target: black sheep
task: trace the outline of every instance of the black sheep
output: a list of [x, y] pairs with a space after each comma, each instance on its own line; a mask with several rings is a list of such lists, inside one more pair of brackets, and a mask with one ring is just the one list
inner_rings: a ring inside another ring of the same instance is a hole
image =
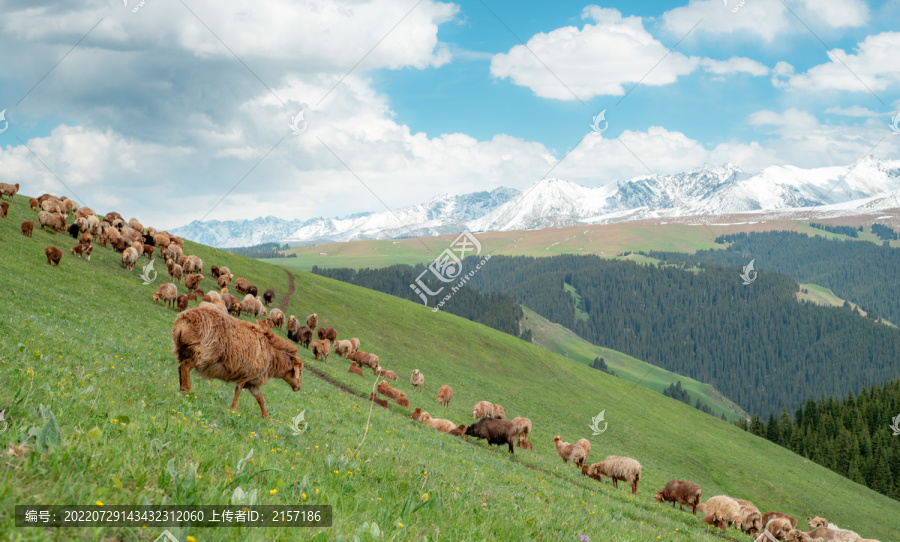
[[465, 435], [488, 440], [488, 445], [498, 445], [507, 444], [509, 448], [509, 453], [514, 454], [514, 443], [518, 437], [518, 433], [514, 424], [510, 421], [491, 418], [484, 418], [466, 428]]
[[143, 244], [156, 247], [156, 243], [152, 235], [145, 234], [144, 233], [143, 238], [144, 239]]
[[80, 235], [80, 227], [76, 224], [72, 223], [68, 228], [68, 232], [71, 237], [75, 239], [78, 239]]
[[259, 296], [258, 295], [258, 289], [256, 286], [250, 285], [247, 290], [247, 293], [251, 294], [255, 297]]

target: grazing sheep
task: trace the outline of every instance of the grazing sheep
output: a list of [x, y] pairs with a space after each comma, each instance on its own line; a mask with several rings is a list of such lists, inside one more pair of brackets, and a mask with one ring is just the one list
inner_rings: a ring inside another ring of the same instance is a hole
[[506, 419], [505, 412], [504, 408], [498, 404], [493, 404], [493, 418], [505, 420]]
[[329, 341], [325, 340], [315, 340], [310, 343], [310, 349], [316, 360], [319, 361], [321, 356], [323, 362], [327, 362], [327, 358], [331, 351], [331, 345]]
[[861, 537], [851, 531], [830, 529], [828, 527], [820, 526], [808, 532], [804, 532], [794, 529], [788, 532], [783, 539], [785, 542], [858, 542], [863, 541]]
[[362, 367], [368, 367], [373, 370], [373, 374], [378, 375], [379, 359], [376, 355], [360, 351], [354, 353], [349, 355], [348, 359], [355, 361]]
[[37, 211], [40, 205], [40, 202], [35, 198], [30, 198], [29, 201], [29, 205], [31, 210], [33, 211]]
[[19, 182], [13, 185], [5, 183], [0, 183], [0, 199], [4, 196], [9, 196], [10, 201], [13, 200], [20, 187]]
[[[251, 314], [255, 317], [261, 314], [265, 315], [264, 308], [259, 300], [251, 294], [247, 293], [241, 303], [241, 312]], [[186, 283], [189, 278], [185, 278]]]
[[66, 230], [69, 235], [74, 239], [78, 239], [81, 230], [77, 224], [70, 224]]
[[348, 354], [352, 352], [352, 345], [349, 340], [335, 341], [334, 347], [335, 353], [342, 357], [346, 358]]
[[46, 226], [52, 229], [55, 235], [66, 230], [66, 223], [65, 219], [62, 215], [45, 211], [41, 211], [38, 216], [38, 221], [42, 231], [46, 231]]
[[188, 304], [190, 300], [188, 295], [183, 294], [183, 295], [178, 296], [177, 301], [177, 311], [182, 312], [188, 308]]
[[324, 328], [324, 330], [320, 328], [319, 332], [324, 331], [324, 338], [320, 334], [320, 338], [323, 338], [333, 342], [337, 339], [337, 335], [336, 330], [332, 327], [327, 327], [329, 328]]
[[841, 528], [822, 517], [817, 517], [811, 518], [807, 518], [810, 526], [814, 529], [825, 528], [832, 532], [831, 536], [835, 537], [834, 540], [853, 542], [858, 542], [862, 537], [853, 531]]
[[788, 533], [794, 528], [795, 524], [792, 527], [790, 519], [779, 517], [774, 517], [765, 522], [765, 531], [769, 532], [776, 540], [783, 540]]
[[598, 467], [599, 463], [596, 463], [589, 466], [585, 464], [582, 465], [581, 468], [582, 475], [587, 476], [600, 482], [604, 481], [603, 480], [602, 474], [600, 474]]
[[195, 264], [189, 257], [185, 256], [179, 258], [178, 261], [179, 265], [182, 265], [185, 274], [188, 275], [192, 274], [195, 270]]
[[609, 456], [605, 459], [597, 464], [598, 472], [603, 475], [612, 478], [614, 487], [617, 488], [617, 482], [620, 480], [630, 483], [631, 487], [632, 493], [636, 495], [637, 487], [641, 477], [641, 467], [640, 463], [633, 459], [625, 457], [613, 456]]
[[91, 245], [93, 240], [93, 237], [91, 233], [86, 231], [79, 237], [79, 243], [85, 245]]
[[761, 531], [763, 527], [761, 514], [756, 506], [749, 501], [741, 499], [734, 499], [740, 506], [742, 519], [741, 530], [752, 535]]
[[424, 384], [424, 376], [418, 369], [414, 369], [411, 375], [410, 381], [413, 387], [417, 390], [421, 392], [423, 388]]
[[[235, 288], [240, 294], [245, 295], [248, 293], [249, 283], [246, 278], [240, 277], [235, 280]], [[220, 271], [221, 273], [221, 268]]]
[[218, 275], [216, 276], [231, 275], [230, 271], [228, 267], [219, 267], [218, 270]]
[[140, 257], [143, 253], [143, 245], [144, 244], [139, 241], [133, 241], [131, 245], [135, 250], [138, 254]]
[[436, 418], [432, 418], [428, 421], [428, 425], [442, 432], [448, 433], [456, 429], [458, 427], [452, 421], [445, 419]]
[[[218, 292], [211, 291], [202, 296], [202, 300], [205, 302], [214, 303], [217, 301], [223, 300]], [[227, 309], [227, 304], [226, 307]]]
[[396, 403], [400, 406], [404, 408], [409, 408], [410, 405], [408, 400], [405, 395], [404, 393], [403, 395], [396, 400]]
[[128, 225], [133, 229], [141, 233], [144, 229], [143, 225], [135, 218], [133, 218], [128, 221]]
[[737, 529], [741, 530], [742, 521], [742, 517], [739, 503], [731, 497], [723, 496], [716, 496], [709, 499], [706, 504], [706, 510], [707, 516], [702, 520], [708, 524], [718, 526], [722, 531], [726, 530], [729, 523]]
[[466, 428], [465, 435], [487, 440], [489, 445], [497, 445], [508, 444], [509, 454], [514, 454], [514, 445], [517, 435], [517, 431], [515, 426], [512, 422], [490, 418], [484, 418]]
[[[585, 459], [585, 450], [580, 446], [562, 441], [561, 437], [557, 435], [553, 438], [558, 455], [562, 458], [564, 462], [572, 461], [579, 467], [583, 466]], [[495, 419], [493, 418], [482, 418], [485, 419]]]
[[157, 233], [152, 237], [155, 243], [161, 250], [165, 249], [169, 246], [170, 242], [169, 236], [164, 233]]
[[255, 285], [251, 285], [247, 287], [247, 292], [255, 297], [258, 297], [258, 289]]
[[303, 363], [297, 356], [297, 348], [289, 342], [250, 323], [235, 319], [212, 308], [200, 307], [184, 311], [175, 320], [172, 332], [175, 353], [179, 366], [180, 388], [185, 395], [191, 391], [190, 370], [196, 370], [201, 377], [237, 383], [231, 409], [235, 409], [241, 392], [245, 386], [258, 402], [263, 418], [268, 417], [260, 387], [270, 378], [279, 378], [285, 380], [295, 392], [301, 388]]
[[385, 396], [395, 400], [399, 397], [402, 392], [390, 386], [390, 384], [386, 381], [383, 380], [378, 382], [377, 389], [378, 393]]
[[312, 339], [312, 330], [304, 326], [300, 328], [297, 334], [299, 343], [307, 348], [309, 348], [310, 343]]
[[121, 261], [125, 269], [129, 271], [133, 270], [138, 260], [139, 256], [136, 250], [131, 247], [127, 247], [122, 253]]
[[517, 445], [524, 448], [528, 438], [531, 434], [532, 430], [532, 423], [530, 419], [522, 417], [517, 417], [512, 420], [512, 423], [516, 426], [518, 438], [517, 441]]
[[452, 398], [453, 392], [452, 388], [448, 385], [444, 385], [439, 388], [437, 398], [437, 402], [444, 407], [448, 407], [450, 402]]
[[493, 409], [494, 405], [488, 401], [479, 401], [475, 406], [473, 410], [472, 417], [475, 418], [493, 417]]
[[369, 400], [385, 408], [388, 408], [388, 403], [386, 400], [378, 398], [373, 391], [371, 394], [370, 392]]
[[23, 235], [27, 237], [32, 237], [33, 230], [35, 225], [33, 221], [24, 221], [21, 225], [21, 230]]
[[228, 274], [220, 274], [217, 278], [217, 284], [219, 288], [227, 288], [230, 284], [232, 279], [232, 275]]
[[576, 445], [581, 446], [585, 451], [585, 460], [590, 455], [591, 447], [591, 446], [590, 442], [586, 439], [582, 438], [582, 439], [577, 440]]
[[76, 255], [80, 258], [83, 258], [90, 262], [90, 257], [93, 249], [92, 245], [78, 244], [71, 249], [71, 254]]
[[378, 367], [376, 374], [381, 377], [387, 379], [394, 381], [398, 381], [398, 375], [394, 372], [389, 370], [385, 370], [383, 367]]
[[226, 292], [221, 294], [221, 297], [226, 306], [228, 313], [234, 315], [235, 317], [239, 317], [241, 313], [241, 303], [239, 299], [235, 296]]
[[273, 308], [271, 312], [269, 317], [272, 322], [273, 327], [277, 328], [281, 328], [284, 326], [285, 318], [284, 312], [277, 308]]
[[676, 502], [679, 504], [679, 508], [683, 511], [683, 505], [689, 506], [693, 514], [696, 514], [696, 510], [702, 495], [702, 490], [699, 485], [691, 481], [679, 480], [673, 480], [667, 483], [665, 487], [656, 493], [655, 500], [657, 503], [672, 502], [673, 509]]
[[143, 252], [146, 257], [147, 257], [149, 261], [151, 259], [155, 249], [155, 247], [148, 244], [143, 244]]
[[350, 340], [352, 347], [351, 353], [352, 352], [358, 351], [360, 343], [358, 338], [351, 338]]
[[172, 309], [176, 308], [177, 288], [174, 283], [167, 283], [159, 286], [152, 298], [154, 304], [163, 299], [167, 308], [171, 305]]
[[219, 267], [215, 265], [211, 265], [210, 269], [212, 278], [216, 279], [220, 276], [220, 272]]
[[356, 374], [360, 376], [364, 376], [364, 374], [362, 370], [356, 363], [357, 362], [352, 362], [348, 370], [348, 373]]
[[768, 511], [762, 515], [762, 522], [764, 526], [774, 519], [783, 519], [787, 520], [790, 524], [791, 529], [795, 528], [797, 524], [797, 521], [794, 517], [784, 513], [773, 511]]
[[420, 421], [421, 416], [422, 412], [420, 407], [416, 407], [413, 411], [411, 415], [411, 418], [415, 421]]
[[0, 202], [0, 218], [7, 218], [8, 211], [9, 207], [9, 203], [4, 201], [5, 202]]
[[47, 258], [47, 265], [55, 264], [57, 266], [59, 266], [62, 256], [62, 252], [58, 248], [50, 246], [45, 248], [45, 254]]
[[263, 300], [266, 305], [271, 305], [274, 299], [275, 293], [273, 289], [269, 288], [264, 292], [263, 296]]
[[306, 324], [310, 329], [315, 330], [318, 324], [318, 318], [316, 313], [313, 313], [308, 316], [306, 320]]
[[467, 428], [464, 424], [460, 424], [454, 429], [448, 432], [449, 435], [456, 436], [462, 438], [464, 437], [466, 432]]
[[298, 342], [298, 335], [301, 325], [294, 315], [290, 315], [288, 319], [286, 327], [287, 337], [291, 340]]
[[203, 261], [198, 257], [194, 255], [188, 256], [188, 261], [192, 263], [192, 268], [193, 272], [198, 274], [202, 273], [203, 269]]

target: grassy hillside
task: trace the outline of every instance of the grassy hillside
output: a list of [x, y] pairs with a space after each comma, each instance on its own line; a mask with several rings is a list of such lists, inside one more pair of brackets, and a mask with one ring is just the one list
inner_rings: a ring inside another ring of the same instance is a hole
[[570, 359], [590, 366], [596, 357], [602, 357], [616, 376], [626, 381], [637, 383], [641, 386], [661, 393], [672, 384], [681, 381], [683, 389], [690, 393], [692, 404], [698, 397], [702, 404], [709, 406], [717, 416], [724, 414], [730, 420], [747, 416], [743, 410], [710, 385], [665, 370], [612, 349], [599, 347], [577, 336], [570, 330], [558, 324], [552, 323], [524, 306], [524, 318], [523, 325], [532, 330], [535, 344], [550, 351], [566, 356]]
[[[154, 540], [162, 529], [105, 528], [52, 530], [14, 528], [11, 512], [14, 504], [228, 503], [235, 488], [258, 492], [258, 504], [329, 504], [335, 508], [332, 529], [171, 529], [180, 540], [243, 540], [346, 539], [376, 521], [386, 540], [552, 540], [652, 540], [707, 541], [724, 539], [690, 514], [653, 503], [653, 492], [674, 477], [696, 480], [708, 496], [725, 493], [755, 501], [762, 510], [779, 509], [799, 517], [817, 514], [869, 536], [894, 541], [900, 504], [842, 478], [779, 447], [685, 405], [491, 329], [407, 301], [305, 273], [296, 273], [295, 291], [287, 302], [286, 312], [302, 316], [314, 311], [341, 336], [359, 336], [363, 349], [379, 354], [383, 365], [402, 376], [396, 386], [408, 393], [411, 403], [456, 422], [469, 422], [473, 403], [487, 399], [504, 405], [509, 416], [525, 415], [534, 422], [533, 451], [518, 450], [514, 456], [480, 442], [468, 443], [408, 420], [406, 409], [375, 407], [364, 439], [370, 404], [314, 375], [317, 370], [357, 394], [368, 394], [374, 379], [347, 374], [347, 363], [332, 356], [326, 365], [300, 352], [307, 364], [302, 390], [295, 393], [278, 380], [262, 387], [272, 419], [263, 421], [254, 400], [244, 393], [235, 412], [228, 409], [234, 388], [224, 382], [195, 380], [193, 393], [180, 395], [170, 333], [175, 313], [149, 300], [162, 278], [145, 287], [136, 272], [126, 272], [111, 249], [97, 249], [91, 262], [74, 259], [67, 253], [74, 240], [37, 231], [31, 240], [19, 234], [19, 222], [34, 217], [19, 195], [0, 226], [0, 291], [5, 302], [0, 318], [0, 409], [6, 409], [7, 428], [0, 436], [5, 453], [0, 456], [0, 537], [7, 540]], [[610, 453], [640, 459], [645, 471], [637, 496], [585, 478], [557, 457], [550, 439], [558, 433], [570, 441], [590, 437], [594, 462]], [[275, 288], [277, 300], [287, 292], [288, 276], [281, 268], [188, 243], [186, 249], [209, 264], [226, 265], [258, 286]], [[46, 266], [42, 248], [52, 243], [66, 252], [60, 268]], [[446, 412], [434, 402], [438, 386], [448, 383], [456, 392]], [[609, 426], [601, 436], [590, 436], [590, 419], [604, 408]], [[27, 438], [30, 428], [52, 428], [56, 419], [61, 440]], [[407, 379], [413, 368], [420, 368], [427, 378], [423, 394], [411, 391]], [[289, 430], [290, 417], [303, 410], [310, 427], [298, 437]], [[731, 530], [725, 539], [750, 540]], [[239, 470], [239, 463], [252, 449], [254, 456]], [[209, 277], [200, 284], [205, 291], [214, 287]]]

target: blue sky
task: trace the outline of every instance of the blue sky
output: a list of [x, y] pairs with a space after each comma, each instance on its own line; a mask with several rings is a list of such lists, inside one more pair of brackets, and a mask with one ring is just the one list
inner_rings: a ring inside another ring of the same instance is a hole
[[[733, 162], [752, 174], [775, 164], [809, 168], [852, 164], [870, 152], [878, 158], [896, 158], [900, 143], [887, 126], [900, 105], [899, 29], [900, 1], [829, 0], [688, 0], [681, 2], [559, 2], [312, 0], [185, 2], [190, 10], [166, 0], [87, 0], [74, 5], [59, 0], [5, 1], [0, 44], [0, 106], [10, 124], [0, 136], [0, 182], [22, 182], [24, 194], [51, 191], [170, 228], [196, 219], [336, 216], [419, 203], [443, 192], [462, 193], [505, 186], [525, 189], [547, 173], [592, 187], [649, 173], [675, 173], [710, 163]], [[605, 108], [609, 129], [601, 135], [590, 133], [591, 118]], [[309, 128], [293, 135], [288, 123], [301, 110]]]

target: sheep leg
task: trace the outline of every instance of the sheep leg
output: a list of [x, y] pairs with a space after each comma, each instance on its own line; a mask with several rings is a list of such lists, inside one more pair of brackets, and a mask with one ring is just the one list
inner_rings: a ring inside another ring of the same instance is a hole
[[636, 494], [637, 488], [637, 482], [632, 482], [631, 485], [633, 494]]
[[269, 417], [265, 406], [265, 402], [259, 386], [249, 386], [248, 390], [252, 396], [256, 399], [261, 409], [262, 416], [265, 418]]
[[616, 487], [617, 489], [617, 483], [618, 479], [613, 477], [612, 480], [615, 489]]
[[508, 439], [507, 442], [509, 448], [509, 452], [510, 454], [514, 454], [514, 450], [513, 441], [512, 439]]
[[186, 394], [191, 391], [190, 374], [192, 367], [189, 363], [181, 363], [179, 367], [179, 372], [180, 390], [182, 394]]
[[235, 390], [234, 397], [232, 404], [230, 408], [234, 410], [237, 406], [238, 400], [241, 392], [244, 386], [244, 383], [238, 383]]

